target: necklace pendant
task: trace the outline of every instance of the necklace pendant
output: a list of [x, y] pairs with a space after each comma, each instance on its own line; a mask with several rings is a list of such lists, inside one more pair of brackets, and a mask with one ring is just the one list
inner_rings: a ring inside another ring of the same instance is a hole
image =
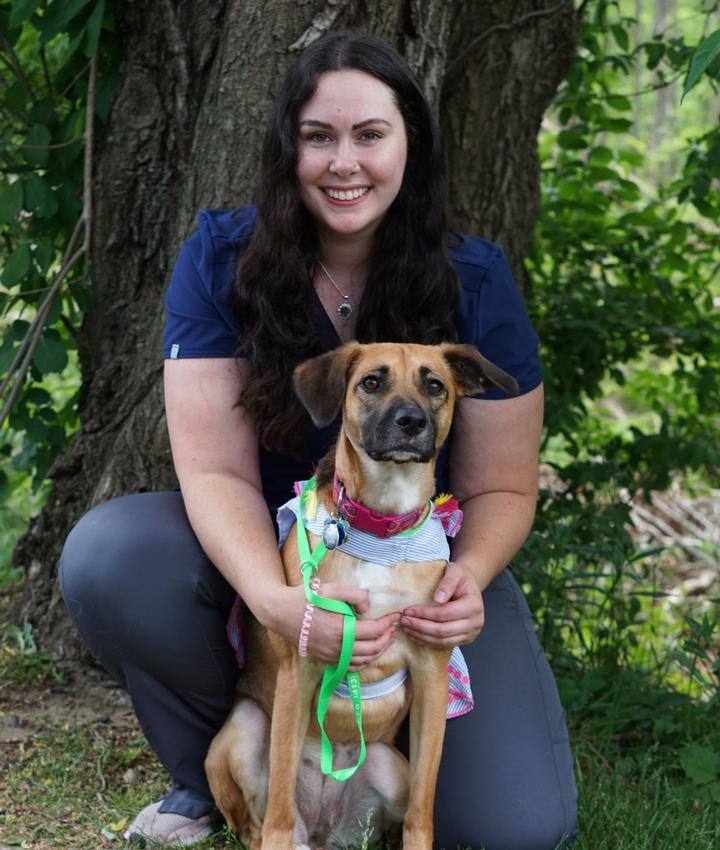
[[345, 300], [337, 308], [337, 312], [340, 318], [346, 321], [353, 312], [353, 308], [349, 301]]

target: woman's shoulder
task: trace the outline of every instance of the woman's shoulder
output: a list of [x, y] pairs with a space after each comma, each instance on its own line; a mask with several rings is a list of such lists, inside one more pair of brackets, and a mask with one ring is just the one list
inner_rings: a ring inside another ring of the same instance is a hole
[[449, 243], [449, 256], [455, 267], [464, 288], [477, 291], [492, 277], [495, 270], [507, 264], [504, 252], [500, 246], [492, 241], [475, 236], [451, 232]]
[[234, 262], [237, 256], [237, 249], [249, 238], [253, 231], [258, 211], [254, 205], [247, 205], [233, 209], [209, 208], [201, 210], [197, 217], [197, 229], [190, 239], [210, 250], [215, 262]]

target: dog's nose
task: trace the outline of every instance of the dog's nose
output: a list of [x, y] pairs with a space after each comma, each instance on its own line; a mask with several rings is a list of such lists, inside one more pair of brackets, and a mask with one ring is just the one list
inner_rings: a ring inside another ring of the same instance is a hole
[[425, 427], [427, 423], [427, 419], [425, 414], [418, 406], [403, 405], [395, 410], [395, 422], [406, 435], [410, 436], [414, 436], [421, 432]]

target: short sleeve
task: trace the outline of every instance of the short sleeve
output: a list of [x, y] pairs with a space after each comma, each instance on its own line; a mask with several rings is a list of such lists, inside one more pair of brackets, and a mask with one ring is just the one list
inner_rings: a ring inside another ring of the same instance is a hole
[[[484, 356], [514, 377], [519, 386], [519, 394], [525, 394], [539, 386], [543, 378], [541, 361], [539, 355], [539, 340], [529, 319], [523, 300], [516, 284], [508, 261], [503, 250], [497, 246], [497, 252], [488, 270], [486, 280], [479, 293], [478, 326], [476, 344], [479, 350]], [[494, 388], [483, 394], [483, 398], [508, 398], [502, 390]]]
[[[508, 373], [517, 381], [521, 395], [535, 389], [542, 381], [542, 369], [538, 348], [538, 338], [531, 324], [522, 298], [516, 285], [505, 253], [498, 245], [475, 237], [462, 237], [462, 243], [451, 253], [462, 285], [460, 306], [457, 319], [459, 340], [476, 346], [485, 357]], [[504, 399], [509, 397], [501, 390], [494, 387], [478, 397], [485, 399]]]
[[239, 334], [232, 312], [232, 272], [227, 263], [218, 264], [214, 255], [213, 240], [206, 222], [201, 215], [198, 229], [184, 244], [178, 256], [165, 297], [166, 317], [163, 347], [164, 359], [232, 357], [236, 355], [240, 344]]

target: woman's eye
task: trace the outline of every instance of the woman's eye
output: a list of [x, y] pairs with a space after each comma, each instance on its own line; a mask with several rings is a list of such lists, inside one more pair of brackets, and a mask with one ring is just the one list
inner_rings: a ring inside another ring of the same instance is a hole
[[441, 381], [434, 379], [432, 379], [427, 382], [427, 387], [428, 393], [432, 396], [437, 396], [443, 393], [445, 388]]
[[375, 141], [381, 138], [380, 133], [370, 130], [372, 131], [367, 131], [362, 134], [361, 139], [364, 141]]
[[312, 134], [307, 137], [308, 141], [315, 143], [323, 143], [329, 140], [329, 136], [326, 134], [321, 132], [317, 132]]
[[377, 377], [372, 375], [364, 378], [362, 382], [363, 388], [371, 392], [375, 391], [379, 389], [380, 383]]

